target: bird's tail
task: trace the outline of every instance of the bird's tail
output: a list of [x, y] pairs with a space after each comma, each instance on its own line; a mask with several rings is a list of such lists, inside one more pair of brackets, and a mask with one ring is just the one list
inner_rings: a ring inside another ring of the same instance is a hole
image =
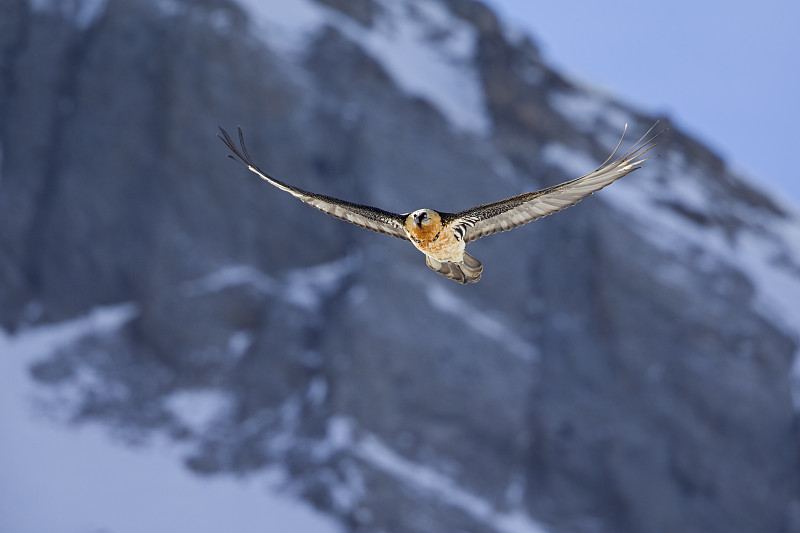
[[462, 261], [458, 262], [441, 261], [441, 262], [426, 255], [426, 263], [431, 269], [444, 276], [463, 284], [470, 283], [474, 283], [480, 280], [483, 267], [479, 261], [464, 251]]

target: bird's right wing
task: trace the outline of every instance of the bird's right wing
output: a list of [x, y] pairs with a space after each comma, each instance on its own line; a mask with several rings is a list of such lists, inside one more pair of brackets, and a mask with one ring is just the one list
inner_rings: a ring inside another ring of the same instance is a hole
[[603, 188], [636, 169], [647, 159], [642, 156], [657, 144], [656, 140], [666, 130], [660, 130], [651, 135], [658, 121], [626, 153], [611, 161], [622, 142], [621, 140], [612, 154], [599, 168], [584, 176], [543, 190], [523, 194], [495, 202], [479, 206], [457, 213], [442, 214], [458, 238], [468, 243], [481, 237], [498, 232], [509, 230], [562, 210], [577, 203], [582, 199]]
[[386, 211], [373, 207], [344, 201], [328, 196], [312, 193], [286, 184], [268, 175], [257, 167], [247, 152], [241, 129], [238, 129], [239, 139], [241, 150], [237, 148], [226, 131], [220, 127], [221, 134], [220, 138], [233, 153], [228, 157], [243, 164], [250, 170], [269, 183], [299, 199], [305, 203], [335, 217], [354, 224], [360, 227], [404, 239], [408, 239], [404, 229], [404, 222], [407, 215], [402, 215]]

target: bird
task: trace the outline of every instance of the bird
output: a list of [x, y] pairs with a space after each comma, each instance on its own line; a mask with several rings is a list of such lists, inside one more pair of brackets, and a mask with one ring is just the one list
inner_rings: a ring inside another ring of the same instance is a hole
[[454, 213], [442, 212], [426, 208], [400, 214], [307, 191], [287, 184], [269, 175], [257, 166], [248, 152], [241, 128], [238, 128], [239, 149], [225, 130], [220, 126], [220, 138], [231, 152], [228, 157], [242, 164], [268, 183], [323, 212], [361, 227], [409, 241], [425, 255], [427, 266], [442, 276], [463, 284], [479, 282], [484, 265], [465, 250], [468, 243], [488, 235], [513, 229], [566, 208], [639, 168], [650, 157], [642, 157], [659, 143], [658, 139], [667, 129], [657, 130], [658, 121], [628, 150], [614, 159], [623, 142], [627, 125], [619, 142], [609, 157], [595, 170], [581, 177], [547, 188], [514, 196]]

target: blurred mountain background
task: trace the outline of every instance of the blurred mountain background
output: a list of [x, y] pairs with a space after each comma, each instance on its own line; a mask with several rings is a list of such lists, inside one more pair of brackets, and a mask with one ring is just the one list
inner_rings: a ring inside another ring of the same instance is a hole
[[305, 189], [403, 213], [423, 206], [451, 212], [578, 177], [605, 161], [628, 123], [627, 146], [659, 118], [567, 78], [549, 66], [531, 38], [503, 24], [486, 4], [471, 0], [194, 0], [0, 0], [0, 420], [0, 531], [213, 531], [593, 533], [800, 532], [800, 461], [795, 364], [800, 330], [800, 218], [796, 206], [758, 189], [692, 136], [674, 127], [646, 167], [568, 211], [469, 247], [486, 266], [482, 282], [465, 288], [432, 273], [412, 246], [332, 219], [281, 193], [227, 159], [215, 128], [242, 126], [253, 158], [268, 172]]

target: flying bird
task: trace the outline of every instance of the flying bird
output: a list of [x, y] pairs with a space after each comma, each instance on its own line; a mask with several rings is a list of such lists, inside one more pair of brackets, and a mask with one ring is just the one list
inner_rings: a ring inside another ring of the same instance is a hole
[[398, 214], [370, 206], [353, 203], [306, 191], [282, 182], [259, 169], [248, 153], [240, 127], [238, 131], [240, 150], [234, 143], [226, 131], [220, 126], [221, 139], [232, 153], [227, 156], [241, 163], [264, 180], [304, 202], [326, 213], [364, 228], [407, 240], [425, 254], [427, 266], [441, 275], [463, 284], [480, 281], [483, 265], [464, 250], [467, 244], [484, 236], [518, 227], [566, 208], [639, 168], [648, 158], [642, 157], [657, 144], [656, 140], [665, 130], [654, 132], [657, 121], [628, 151], [612, 160], [622, 144], [624, 133], [614, 151], [599, 168], [583, 176], [549, 188], [522, 194], [455, 213], [440, 212], [430, 209], [419, 209], [410, 213]]

